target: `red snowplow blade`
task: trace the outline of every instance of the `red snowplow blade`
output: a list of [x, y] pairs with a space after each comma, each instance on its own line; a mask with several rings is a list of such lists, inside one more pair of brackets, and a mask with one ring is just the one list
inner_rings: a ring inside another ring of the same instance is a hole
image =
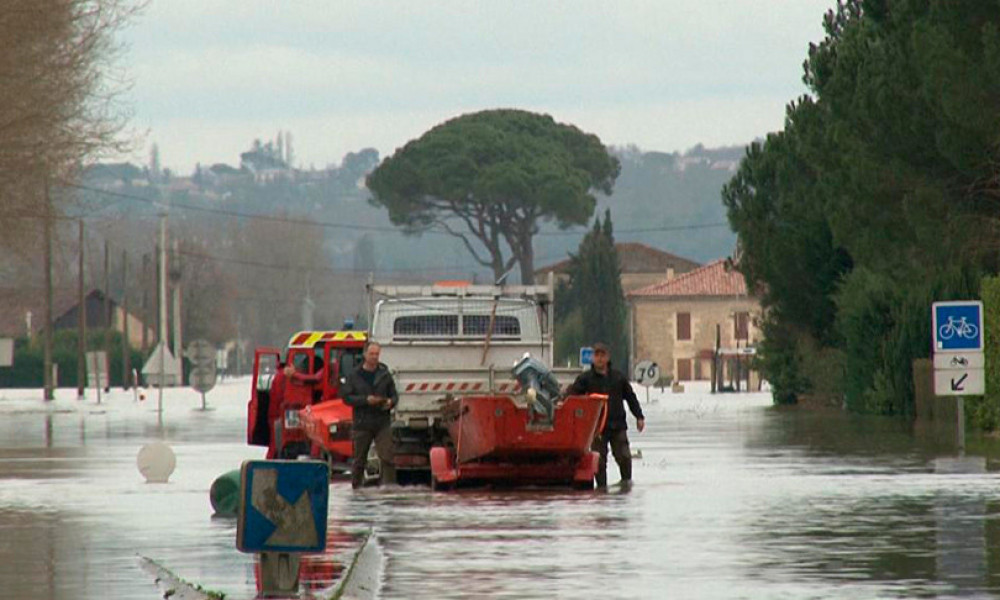
[[309, 406], [300, 411], [300, 419], [305, 434], [314, 445], [329, 454], [331, 463], [349, 465], [352, 454], [352, 408], [340, 399], [333, 399]]
[[536, 419], [532, 420], [528, 406], [515, 403], [510, 396], [473, 396], [457, 400], [449, 430], [455, 443], [454, 449], [435, 448], [431, 455], [432, 475], [437, 482], [444, 484], [455, 483], [463, 479], [502, 480], [508, 483], [589, 485], [597, 465], [596, 456], [590, 449], [595, 434], [605, 418], [606, 396], [605, 395], [570, 396], [556, 407], [552, 423], [541, 423]]

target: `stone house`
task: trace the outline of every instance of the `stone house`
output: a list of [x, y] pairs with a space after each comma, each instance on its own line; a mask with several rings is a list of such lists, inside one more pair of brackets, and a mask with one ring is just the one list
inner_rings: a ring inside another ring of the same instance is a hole
[[[621, 272], [621, 281], [623, 290], [626, 294], [630, 291], [648, 286], [674, 275], [688, 272], [699, 267], [699, 263], [640, 243], [616, 243], [615, 247], [618, 255]], [[556, 282], [569, 280], [570, 258], [535, 270], [535, 281], [545, 281], [548, 273], [553, 272]]]
[[658, 364], [664, 376], [676, 381], [710, 380], [713, 358], [717, 343], [722, 350], [720, 382], [732, 381], [735, 376], [745, 377], [753, 348], [762, 335], [756, 325], [761, 315], [760, 301], [748, 293], [743, 275], [735, 270], [724, 260], [717, 260], [695, 270], [662, 279], [657, 283], [627, 292], [631, 346], [630, 351], [631, 365], [641, 360], [652, 360]]

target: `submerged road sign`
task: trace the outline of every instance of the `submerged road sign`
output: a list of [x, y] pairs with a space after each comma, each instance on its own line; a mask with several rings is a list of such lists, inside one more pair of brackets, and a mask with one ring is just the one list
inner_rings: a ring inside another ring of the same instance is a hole
[[241, 470], [241, 499], [237, 527], [237, 546], [240, 551], [249, 553], [266, 552], [292, 553], [297, 552], [319, 552], [325, 550], [329, 487], [329, 468], [324, 461], [292, 461], [248, 460], [243, 463]]
[[657, 363], [647, 360], [643, 360], [636, 364], [633, 374], [633, 379], [643, 386], [650, 386], [656, 383], [660, 377], [660, 371]]
[[984, 369], [935, 369], [934, 374], [935, 395], [940, 396], [984, 395], [985, 391], [985, 384]]
[[934, 352], [958, 352], [983, 351], [982, 301], [949, 301], [947, 302], [935, 302], [932, 306], [932, 319], [934, 342]]
[[932, 319], [934, 388], [936, 396], [954, 396], [981, 395], [985, 393], [984, 356], [983, 352], [984, 338], [983, 306], [981, 301], [940, 301], [932, 304]]

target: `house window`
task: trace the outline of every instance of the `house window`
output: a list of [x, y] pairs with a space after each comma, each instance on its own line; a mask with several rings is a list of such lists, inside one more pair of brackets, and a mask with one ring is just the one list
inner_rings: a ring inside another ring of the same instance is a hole
[[676, 314], [676, 340], [691, 340], [691, 317], [690, 313], [679, 313]]
[[736, 312], [734, 321], [735, 329], [735, 339], [740, 340], [748, 340], [749, 338], [748, 332], [749, 326], [749, 312]]
[[677, 381], [690, 381], [692, 378], [692, 359], [687, 358], [685, 359], [677, 359]]

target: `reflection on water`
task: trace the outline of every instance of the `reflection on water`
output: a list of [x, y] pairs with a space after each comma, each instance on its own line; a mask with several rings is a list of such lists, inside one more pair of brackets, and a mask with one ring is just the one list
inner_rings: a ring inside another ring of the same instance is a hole
[[[634, 448], [643, 451], [635, 466], [636, 485], [629, 491], [579, 492], [560, 490], [468, 490], [444, 494], [417, 487], [352, 490], [344, 481], [331, 485], [328, 552], [302, 558], [303, 597], [322, 597], [340, 580], [367, 531], [376, 529], [384, 555], [382, 595], [388, 598], [530, 598], [598, 595], [603, 598], [968, 597], [1000, 594], [1000, 492], [996, 443], [980, 440], [968, 444], [977, 451], [958, 457], [949, 441], [913, 433], [911, 425], [892, 420], [770, 408], [767, 396], [687, 394], [646, 405], [648, 431], [631, 435]], [[109, 398], [101, 405], [0, 408], [0, 596], [15, 598], [154, 598], [159, 594], [136, 557], [148, 556], [184, 578], [235, 599], [252, 598], [258, 593], [254, 559], [235, 550], [235, 520], [212, 517], [207, 490], [217, 476], [264, 452], [244, 445], [244, 390], [237, 386], [208, 398], [216, 410], [201, 413], [198, 394], [169, 404], [162, 428], [152, 407]], [[144, 484], [134, 464], [139, 447], [157, 438], [169, 442], [177, 455], [177, 470], [168, 485]]]

